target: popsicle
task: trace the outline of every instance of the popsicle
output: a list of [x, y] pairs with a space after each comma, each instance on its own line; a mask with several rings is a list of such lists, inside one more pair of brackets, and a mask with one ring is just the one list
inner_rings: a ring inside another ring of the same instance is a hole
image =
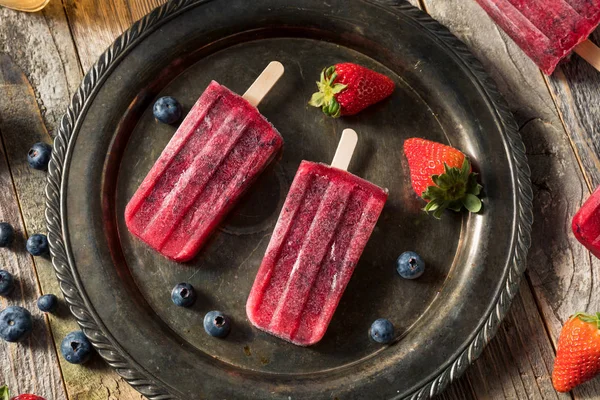
[[348, 128], [344, 132], [331, 166], [314, 162], [302, 161], [293, 181], [248, 299], [246, 309], [248, 318], [255, 327], [300, 346], [308, 346], [318, 342], [324, 335], [338, 304], [379, 217], [388, 196], [387, 191], [346, 171], [357, 140], [356, 133]]
[[600, 187], [598, 187], [590, 197], [586, 201], [572, 219], [572, 229], [575, 236], [592, 254], [598, 258], [600, 258]]
[[562, 59], [574, 50], [596, 68], [600, 71], [600, 49], [586, 38], [600, 25], [600, 0], [476, 0], [494, 20], [547, 75], [551, 74]]
[[213, 80], [193, 107], [133, 196], [125, 209], [125, 220], [129, 231], [168, 258], [181, 262], [187, 261], [194, 257], [215, 229], [247, 189], [275, 156], [284, 142], [279, 133], [255, 108], [283, 74], [283, 66], [278, 62], [271, 62], [243, 96], [239, 96]]

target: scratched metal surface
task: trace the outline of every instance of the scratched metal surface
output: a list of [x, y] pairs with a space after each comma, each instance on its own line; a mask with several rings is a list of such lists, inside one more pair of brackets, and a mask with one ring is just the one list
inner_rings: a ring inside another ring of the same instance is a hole
[[[413, 394], [439, 375], [471, 343], [504, 289], [516, 246], [518, 204], [514, 162], [507, 136], [494, 104], [463, 60], [427, 29], [407, 15], [362, 1], [338, 2], [303, 1], [301, 6], [287, 6], [274, 0], [256, 6], [237, 0], [192, 7], [151, 33], [116, 64], [93, 99], [72, 140], [65, 182], [64, 218], [73, 268], [88, 305], [115, 347], [139, 370], [173, 397], [306, 399], [327, 398], [351, 399], [404, 397]], [[161, 95], [176, 96], [188, 111], [212, 78], [241, 94], [270, 60], [280, 60], [287, 72], [259, 109], [279, 129], [286, 142], [282, 154], [258, 181], [196, 259], [183, 265], [168, 261], [129, 234], [123, 220], [124, 207], [177, 128], [157, 123], [152, 117], [152, 102]], [[245, 317], [245, 302], [295, 170], [302, 159], [330, 162], [343, 128], [355, 128], [360, 138], [350, 171], [390, 190], [389, 200], [323, 340], [311, 348], [300, 348], [253, 329]], [[413, 135], [456, 145], [471, 156], [486, 188], [484, 210], [480, 215], [446, 214], [440, 222], [421, 213], [422, 202], [412, 193], [401, 143]], [[354, 61], [391, 76], [398, 86], [391, 98], [352, 118], [330, 119], [306, 105], [321, 69], [338, 61]], [[396, 275], [394, 261], [401, 252], [411, 249], [421, 253], [429, 266], [425, 275], [417, 281], [402, 280]], [[202, 315], [216, 308], [233, 317], [233, 333], [225, 340], [212, 339], [202, 331]], [[374, 318], [389, 317], [397, 328], [397, 341], [389, 347], [370, 342], [366, 332]], [[176, 308], [170, 301], [170, 288], [181, 281], [192, 283], [200, 296], [191, 309]]]

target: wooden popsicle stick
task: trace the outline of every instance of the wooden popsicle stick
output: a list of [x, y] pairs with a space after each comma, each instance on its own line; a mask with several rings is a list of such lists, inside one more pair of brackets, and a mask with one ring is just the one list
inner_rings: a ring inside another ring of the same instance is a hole
[[600, 48], [593, 43], [589, 40], [586, 40], [575, 47], [574, 51], [581, 57], [594, 67], [596, 69], [600, 72]]
[[242, 97], [255, 107], [259, 105], [262, 100], [268, 93], [283, 74], [284, 72], [284, 67], [279, 61], [271, 61], [249, 88], [247, 90]]
[[352, 129], [346, 129], [342, 132], [342, 136], [340, 140], [335, 154], [331, 166], [343, 170], [347, 170], [357, 143], [358, 139], [357, 133]]

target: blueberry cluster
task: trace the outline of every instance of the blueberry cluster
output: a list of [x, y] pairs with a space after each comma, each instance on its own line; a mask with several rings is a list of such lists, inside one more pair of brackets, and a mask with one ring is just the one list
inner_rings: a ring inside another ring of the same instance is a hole
[[[28, 338], [34, 329], [33, 317], [30, 311], [20, 306], [12, 305], [0, 311], [0, 339], [10, 342], [19, 342]], [[92, 354], [92, 348], [91, 344], [82, 331], [76, 331], [67, 335], [61, 345], [61, 352], [66, 360], [75, 364], [86, 362]], [[35, 170], [47, 170], [52, 154], [52, 147], [46, 143], [40, 142], [33, 145], [27, 155], [29, 165]], [[40, 234], [33, 234], [26, 240], [25, 249], [33, 256], [43, 256], [49, 253], [49, 244], [46, 235]], [[9, 297], [14, 291], [16, 286], [16, 278], [8, 271], [0, 268], [0, 296]], [[12, 225], [6, 222], [0, 222], [0, 248], [9, 248], [15, 243], [16, 233]], [[55, 313], [59, 306], [59, 300], [55, 294], [46, 294], [38, 298], [37, 305], [40, 311], [47, 313]]]

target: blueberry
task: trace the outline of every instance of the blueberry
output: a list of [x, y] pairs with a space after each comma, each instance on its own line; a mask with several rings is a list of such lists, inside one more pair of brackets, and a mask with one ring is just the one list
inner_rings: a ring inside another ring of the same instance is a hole
[[8, 342], [17, 342], [23, 340], [31, 333], [33, 325], [32, 317], [29, 311], [19, 306], [9, 306], [0, 313], [0, 338]]
[[205, 331], [210, 335], [215, 337], [222, 338], [226, 337], [229, 333], [231, 328], [231, 323], [229, 318], [219, 311], [210, 311], [205, 315], [203, 323]]
[[414, 279], [420, 277], [423, 273], [425, 269], [425, 264], [421, 257], [417, 253], [410, 251], [408, 251], [403, 253], [398, 257], [396, 270], [400, 276], [406, 279]]
[[178, 283], [172, 290], [171, 294], [171, 298], [174, 304], [183, 307], [188, 307], [194, 304], [197, 296], [195, 290], [191, 284], [187, 283]]
[[10, 224], [5, 222], [1, 222], [0, 225], [0, 247], [8, 247], [13, 242], [15, 234], [14, 229]]
[[27, 239], [26, 248], [29, 253], [34, 256], [40, 256], [47, 253], [49, 248], [48, 241], [46, 235], [40, 234], [34, 234]]
[[0, 296], [7, 296], [13, 291], [14, 287], [14, 279], [12, 275], [12, 274], [5, 270], [0, 270]]
[[82, 364], [88, 361], [92, 354], [92, 345], [82, 331], [73, 331], [65, 336], [61, 344], [61, 352], [66, 361], [73, 364]]
[[46, 170], [51, 157], [52, 151], [52, 147], [44, 142], [39, 142], [34, 144], [31, 148], [28, 153], [28, 161], [30, 166], [35, 169], [40, 170]]
[[48, 294], [41, 296], [37, 301], [37, 305], [39, 309], [43, 312], [52, 313], [57, 310], [58, 304], [58, 297], [53, 294]]
[[159, 121], [166, 124], [173, 124], [179, 121], [182, 115], [182, 108], [178, 101], [174, 98], [169, 96], [165, 96], [158, 99], [155, 103], [153, 107], [153, 113], [155, 118]]
[[369, 330], [369, 334], [372, 339], [377, 342], [386, 344], [391, 342], [394, 338], [394, 329], [393, 325], [388, 319], [380, 318], [373, 322]]

